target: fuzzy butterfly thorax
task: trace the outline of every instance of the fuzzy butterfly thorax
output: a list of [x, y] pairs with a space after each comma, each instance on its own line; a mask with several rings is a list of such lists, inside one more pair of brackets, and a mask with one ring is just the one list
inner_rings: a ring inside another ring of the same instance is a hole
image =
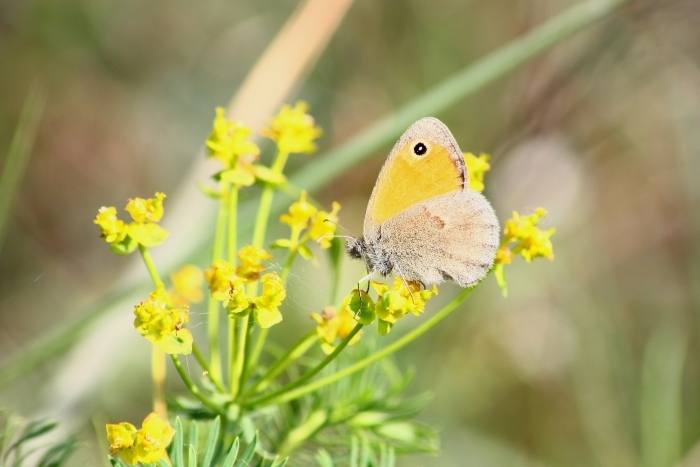
[[426, 117], [411, 125], [394, 146], [381, 170], [368, 204], [362, 237], [349, 239], [345, 249], [352, 258], [363, 259], [370, 274], [388, 275], [393, 273], [408, 281], [436, 284], [449, 279], [464, 287], [473, 286], [484, 277], [492, 265], [499, 240], [499, 226], [495, 213], [487, 200], [479, 193], [469, 190], [466, 163], [457, 143], [448, 128], [436, 118]]

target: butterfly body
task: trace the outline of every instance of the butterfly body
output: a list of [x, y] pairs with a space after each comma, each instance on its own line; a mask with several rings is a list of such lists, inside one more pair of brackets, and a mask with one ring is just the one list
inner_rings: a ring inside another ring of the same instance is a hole
[[394, 273], [407, 281], [415, 281], [428, 285], [450, 280], [464, 287], [472, 286], [484, 277], [491, 267], [499, 241], [499, 226], [494, 212], [487, 200], [479, 193], [469, 190], [467, 170], [463, 155], [448, 128], [438, 120], [428, 117], [413, 124], [396, 143], [381, 171], [371, 197], [365, 218], [363, 237], [349, 240], [345, 246], [350, 257], [363, 259], [370, 272], [384, 276]]

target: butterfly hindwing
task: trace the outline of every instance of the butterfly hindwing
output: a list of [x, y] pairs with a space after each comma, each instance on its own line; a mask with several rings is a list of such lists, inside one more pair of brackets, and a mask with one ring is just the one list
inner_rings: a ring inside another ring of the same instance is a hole
[[462, 192], [445, 195], [422, 202], [403, 211], [382, 225], [379, 243], [394, 261], [395, 274], [402, 275], [405, 279], [419, 281], [430, 284], [451, 280], [463, 287], [473, 286], [484, 277], [492, 265], [499, 242], [499, 224], [494, 211], [489, 202], [479, 193], [467, 190]]

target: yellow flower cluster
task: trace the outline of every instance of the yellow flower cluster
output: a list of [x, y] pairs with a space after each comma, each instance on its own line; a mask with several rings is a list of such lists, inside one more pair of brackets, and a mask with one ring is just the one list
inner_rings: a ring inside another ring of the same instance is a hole
[[171, 308], [168, 294], [165, 290], [163, 284], [159, 284], [156, 289], [150, 294], [149, 298], [134, 307], [134, 326], [139, 333], [151, 342], [161, 347], [164, 352], [171, 354], [189, 354], [192, 350], [193, 337], [189, 330], [182, 328], [189, 320], [189, 311], [187, 306], [176, 308]]
[[[333, 201], [331, 212], [320, 210], [307, 201], [307, 192], [302, 190], [299, 201], [292, 203], [288, 212], [280, 216], [280, 221], [290, 226], [291, 230], [289, 239], [278, 239], [271, 245], [275, 248], [285, 248], [298, 253], [305, 259], [310, 260], [316, 264], [315, 255], [305, 243], [310, 240], [316, 240], [323, 249], [330, 248], [332, 237], [335, 233], [338, 220], [338, 213], [341, 207], [339, 203]], [[302, 234], [305, 229], [309, 229], [303, 235]]]
[[[260, 277], [260, 273], [266, 268], [261, 261], [272, 259], [271, 255], [265, 250], [249, 245], [239, 250], [238, 254], [241, 264], [237, 267], [223, 259], [216, 260], [210, 268], [203, 273], [208, 284], [213, 298], [223, 302], [230, 316], [252, 312], [256, 321], [261, 328], [268, 328], [282, 321], [282, 315], [278, 308], [287, 295], [282, 280], [277, 273], [271, 272]], [[246, 293], [245, 284], [257, 280], [259, 277], [263, 288], [261, 295], [253, 298]]]
[[[555, 232], [554, 228], [545, 231], [538, 228], [537, 226], [542, 217], [546, 216], [547, 213], [545, 209], [540, 207], [536, 209], [534, 213], [528, 216], [521, 216], [517, 212], [513, 211], [513, 217], [505, 222], [503, 245], [507, 247], [507, 244], [517, 242], [514, 248], [510, 248], [513, 254], [521, 254], [527, 262], [531, 262], [534, 257], [544, 257], [553, 261], [553, 246], [550, 238]], [[505, 254], [502, 253], [502, 260], [506, 259]], [[509, 261], [503, 264], [509, 264]]]
[[385, 284], [372, 281], [369, 283], [378, 295], [376, 302], [364, 291], [353, 290], [350, 296], [349, 309], [356, 313], [358, 322], [366, 325], [372, 323], [378, 317], [378, 327], [380, 335], [387, 335], [397, 320], [409, 314], [419, 315], [424, 311], [427, 300], [438, 293], [437, 287], [421, 290], [420, 283], [408, 281], [408, 290], [401, 277], [396, 277], [391, 287]]
[[123, 461], [131, 465], [139, 463], [146, 464], [153, 464], [164, 458], [165, 450], [172, 440], [175, 431], [164, 418], [156, 413], [150, 413], [142, 423], [142, 428], [138, 430], [132, 424], [125, 422], [118, 424], [107, 424], [106, 429], [110, 453], [113, 457], [120, 453]]
[[464, 153], [469, 179], [469, 188], [474, 191], [481, 192], [484, 190], [484, 174], [491, 169], [489, 162], [490, 155], [482, 153], [478, 157], [471, 153]]
[[[336, 338], [345, 339], [353, 329], [356, 324], [352, 313], [349, 308], [350, 302], [350, 297], [347, 297], [340, 307], [340, 311], [337, 314], [334, 307], [327, 307], [322, 314], [312, 313], [311, 317], [317, 324], [316, 331], [323, 351], [327, 354], [332, 353], [335, 348], [334, 342]], [[360, 339], [361, 331], [351, 339], [348, 345], [352, 345]]]
[[139, 198], [129, 199], [125, 209], [131, 216], [134, 221], [128, 224], [117, 218], [117, 211], [115, 207], [104, 207], [100, 208], [94, 222], [100, 227], [102, 240], [110, 244], [110, 249], [114, 252], [121, 255], [133, 252], [140, 244], [146, 247], [153, 247], [161, 244], [168, 235], [167, 231], [157, 224], [164, 214], [163, 201], [166, 195], [157, 191], [154, 198], [145, 199]]
[[545, 209], [540, 207], [532, 215], [522, 216], [514, 211], [511, 219], [507, 220], [504, 226], [504, 236], [495, 258], [494, 272], [498, 285], [505, 297], [508, 293], [504, 265], [510, 264], [518, 253], [528, 262], [532, 262], [533, 258], [542, 257], [550, 260], [554, 259], [552, 243], [550, 239], [555, 232], [554, 228], [547, 230], [538, 229], [537, 225], [547, 213]]
[[306, 113], [308, 109], [308, 104], [302, 101], [298, 101], [293, 108], [288, 105], [284, 105], [280, 111], [270, 122], [270, 127], [262, 130], [260, 134], [275, 141], [280, 152], [285, 154], [296, 153], [310, 153], [315, 151], [316, 147], [314, 141], [322, 135], [322, 130], [316, 126], [313, 117]]
[[[249, 141], [248, 138], [252, 133], [251, 129], [241, 122], [234, 122], [230, 121], [225, 118], [225, 109], [220, 107], [216, 109], [216, 115], [213, 125], [213, 131], [207, 139], [205, 143], [208, 149], [209, 156], [220, 160], [225, 169], [232, 169], [236, 168], [239, 156], [253, 156], [253, 158], [259, 155], [260, 150], [257, 145]], [[252, 162], [251, 157], [245, 162]]]

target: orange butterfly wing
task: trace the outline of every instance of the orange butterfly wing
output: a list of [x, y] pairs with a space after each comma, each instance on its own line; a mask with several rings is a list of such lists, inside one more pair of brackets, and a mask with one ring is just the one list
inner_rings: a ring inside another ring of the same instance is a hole
[[[437, 119], [428, 117], [420, 120], [412, 125], [397, 142], [380, 173], [370, 200], [365, 218], [365, 234], [372, 234], [369, 231], [378, 229], [379, 225], [397, 214], [418, 203], [446, 194], [463, 191], [468, 184], [467, 171], [463, 156], [449, 129]], [[422, 151], [420, 144], [425, 148], [425, 154], [415, 154]]]

